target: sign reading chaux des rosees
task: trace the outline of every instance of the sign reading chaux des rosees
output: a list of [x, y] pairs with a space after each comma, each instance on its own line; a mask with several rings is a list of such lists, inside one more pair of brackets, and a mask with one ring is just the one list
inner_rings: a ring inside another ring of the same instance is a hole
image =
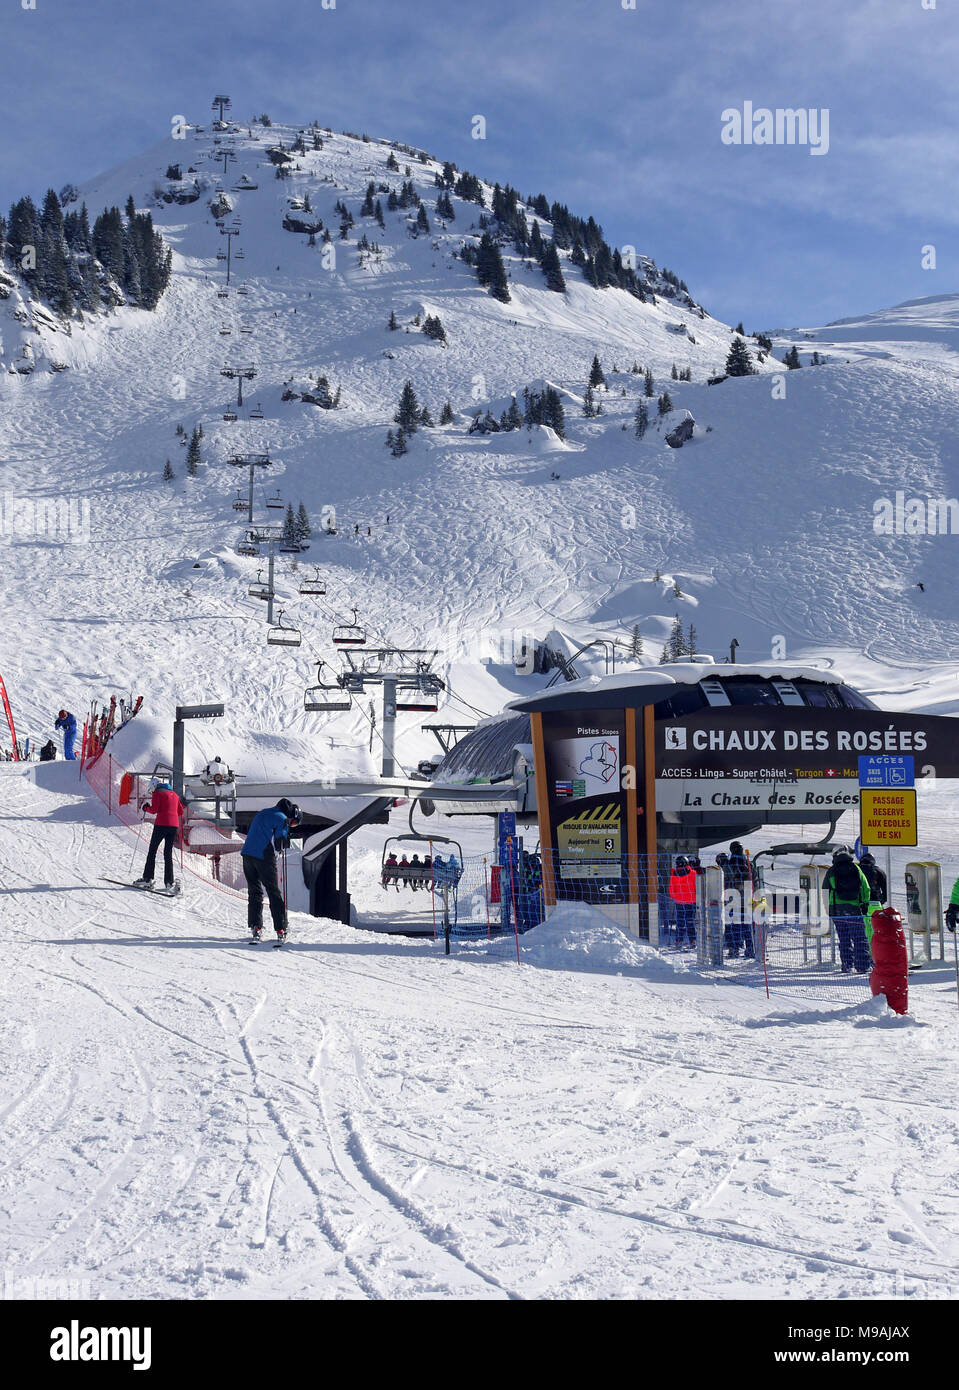
[[863, 754], [908, 754], [913, 758], [916, 777], [959, 778], [959, 722], [941, 717], [862, 710], [724, 707], [669, 721], [657, 721], [655, 745], [657, 808], [664, 811], [811, 810], [844, 810], [859, 805], [859, 757]]

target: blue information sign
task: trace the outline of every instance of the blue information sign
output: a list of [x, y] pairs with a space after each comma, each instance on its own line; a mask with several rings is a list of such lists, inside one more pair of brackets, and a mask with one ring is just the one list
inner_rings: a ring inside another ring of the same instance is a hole
[[860, 788], [911, 788], [915, 786], [914, 767], [914, 759], [912, 755], [879, 754], [881, 755], [863, 755], [858, 758]]

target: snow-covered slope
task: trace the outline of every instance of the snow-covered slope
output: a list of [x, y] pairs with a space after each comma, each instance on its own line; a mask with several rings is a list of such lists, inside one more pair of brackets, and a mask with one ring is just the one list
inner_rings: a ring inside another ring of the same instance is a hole
[[[9, 546], [3, 582], [12, 623], [0, 637], [0, 662], [25, 732], [39, 733], [62, 701], [79, 709], [107, 687], [143, 688], [154, 715], [165, 720], [177, 700], [226, 698], [230, 714], [213, 745], [249, 774], [318, 762], [343, 769], [365, 764], [370, 730], [364, 708], [336, 718], [302, 714], [302, 695], [316, 657], [332, 658], [331, 627], [355, 606], [374, 640], [438, 647], [453, 694], [442, 713], [460, 723], [529, 687], [507, 660], [514, 630], [542, 637], [555, 625], [574, 643], [598, 634], [628, 639], [636, 623], [654, 660], [675, 614], [695, 624], [701, 648], [721, 655], [736, 636], [742, 657], [836, 660], [868, 686], [909, 687], [950, 665], [958, 649], [949, 537], [875, 537], [872, 501], [896, 492], [947, 495], [955, 478], [953, 300], [924, 303], [918, 316], [895, 315], [816, 331], [828, 365], [785, 375], [768, 359], [755, 377], [705, 385], [724, 366], [730, 328], [662, 298], [648, 305], [620, 290], [594, 290], [565, 256], [566, 294], [549, 292], [541, 270], [504, 248], [512, 301], [500, 304], [453, 253], [478, 226], [480, 208], [454, 196], [455, 220], [444, 229], [435, 213], [437, 164], [399, 155], [399, 174], [388, 171], [389, 144], [324, 133], [322, 149], [298, 155], [289, 178], [276, 179], [266, 147], [292, 143], [294, 128], [239, 129], [223, 190], [241, 222], [229, 298], [216, 297], [225, 280], [218, 229], [209, 207], [218, 179], [210, 132], [167, 141], [79, 190], [92, 214], [133, 194], [175, 249], [173, 282], [154, 314], [129, 309], [64, 330], [20, 324], [18, 292], [2, 303], [5, 370], [0, 375], [4, 486], [18, 499], [66, 499], [90, 507], [90, 543], [62, 546], [56, 537], [18, 534]], [[296, 652], [266, 648], [263, 606], [245, 597], [258, 565], [234, 554], [243, 519], [230, 507], [242, 478], [226, 461], [235, 450], [267, 450], [276, 463], [256, 495], [259, 520], [281, 518], [263, 507], [267, 489], [307, 506], [315, 529], [309, 558], [329, 581], [326, 599], [301, 599], [287, 567], [279, 584], [286, 621], [301, 625], [305, 646]], [[565, 442], [543, 429], [468, 436], [470, 416], [547, 382], [559, 389], [568, 413]], [[407, 378], [436, 419], [449, 398], [455, 423], [415, 434], [405, 457], [394, 458], [383, 442]], [[369, 180], [400, 190], [407, 163], [432, 225], [430, 235], [411, 236], [416, 209], [385, 211], [385, 230], [359, 211]], [[650, 367], [678, 410], [636, 439], [631, 423], [644, 386], [632, 363]], [[291, 199], [304, 200], [332, 231], [335, 265], [324, 267], [324, 245], [282, 228]], [[255, 363], [258, 376], [246, 393], [265, 418], [223, 422], [235, 389], [219, 373], [229, 363]], [[320, 372], [342, 393], [338, 411], [280, 397]], [[601, 417], [584, 419], [581, 398], [594, 351], [608, 374]], [[175, 425], [204, 425], [204, 466], [188, 481]], [[14, 367], [23, 335], [69, 370], [21, 375]], [[173, 161], [201, 192], [187, 205], [160, 201]], [[406, 767], [433, 748], [407, 715], [398, 750]], [[694, 438], [678, 451], [665, 446], [664, 433], [688, 409], [698, 422]], [[429, 341], [413, 322], [429, 313], [442, 318], [448, 345]], [[914, 333], [921, 347], [881, 337], [891, 321]], [[339, 240], [338, 199], [356, 219], [348, 241]], [[338, 535], [319, 533], [322, 509], [335, 508]], [[671, 380], [671, 365], [692, 368], [692, 384]], [[160, 481], [166, 457], [178, 472], [173, 485]], [[363, 233], [378, 251], [357, 249]]]
[[[79, 787], [66, 764], [0, 770], [5, 966], [0, 984], [4, 1131], [0, 1192], [5, 1222], [5, 1297], [52, 1296], [59, 1285], [84, 1298], [884, 1298], [953, 1296], [955, 1261], [955, 1010], [947, 969], [925, 970], [912, 992], [919, 1021], [885, 1017], [881, 1000], [825, 1010], [708, 979], [583, 916], [583, 904], [522, 943], [523, 965], [484, 941], [445, 958], [441, 942], [369, 936], [293, 913], [291, 945], [280, 953], [242, 941], [234, 903], [195, 886], [174, 903], [96, 882], [130, 862], [131, 841]], [[48, 860], [40, 880], [23, 848], [23, 824], [32, 825]]]

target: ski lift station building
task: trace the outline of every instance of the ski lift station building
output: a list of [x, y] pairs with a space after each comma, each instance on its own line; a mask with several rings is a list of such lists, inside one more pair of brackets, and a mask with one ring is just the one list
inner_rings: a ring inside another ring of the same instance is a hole
[[[717, 665], [709, 658], [694, 659], [558, 684], [510, 703], [502, 713], [481, 723], [454, 746], [436, 769], [430, 784], [450, 799], [456, 786], [469, 790], [470, 801], [436, 800], [434, 809], [448, 816], [514, 811], [519, 825], [538, 827], [547, 903], [564, 896], [564, 876], [601, 875], [605, 859], [611, 878], [621, 876], [624, 864], [637, 866], [635, 890], [640, 908], [654, 900], [657, 857], [731, 841], [768, 826], [816, 827], [818, 838], [828, 840], [842, 814], [859, 806], [859, 757], [889, 754], [908, 757], [915, 776], [959, 777], [959, 728], [954, 718], [885, 712], [833, 671], [781, 663]], [[488, 801], [473, 800], [480, 787], [487, 789]]]

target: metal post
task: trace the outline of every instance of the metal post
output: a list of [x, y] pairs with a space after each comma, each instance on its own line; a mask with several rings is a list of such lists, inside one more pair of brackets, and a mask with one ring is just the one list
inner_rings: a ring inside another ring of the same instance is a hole
[[184, 723], [182, 719], [176, 719], [174, 723], [173, 738], [173, 790], [179, 797], [183, 797], [184, 759]]
[[393, 777], [395, 768], [394, 753], [396, 709], [396, 697], [397, 683], [395, 678], [383, 678], [383, 725], [382, 736], [383, 744], [382, 777]]
[[274, 569], [275, 547], [275, 538], [271, 537], [269, 541], [269, 558], [268, 579], [269, 591], [267, 615], [268, 623], [272, 626], [274, 622]]
[[249, 493], [248, 504], [248, 520], [251, 526], [253, 522], [254, 490], [255, 464], [251, 463], [250, 468]]

